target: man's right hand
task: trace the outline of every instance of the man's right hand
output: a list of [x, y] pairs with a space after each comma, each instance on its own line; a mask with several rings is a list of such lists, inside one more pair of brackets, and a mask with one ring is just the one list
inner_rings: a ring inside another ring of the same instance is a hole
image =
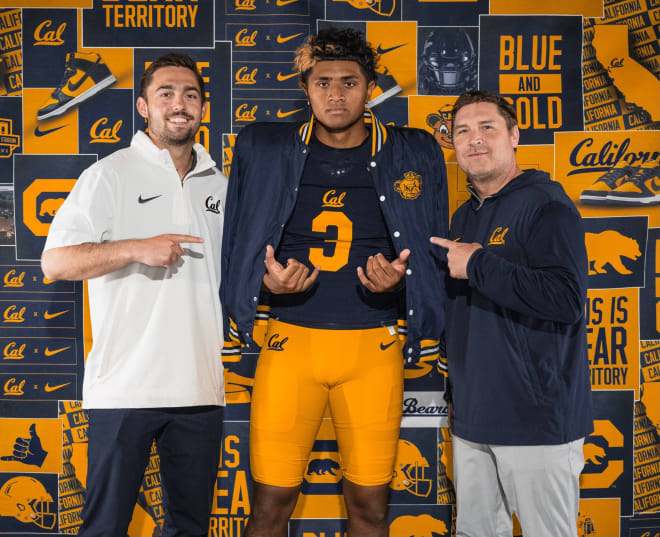
[[202, 243], [203, 241], [200, 237], [180, 234], [163, 234], [138, 241], [136, 245], [135, 260], [146, 265], [157, 267], [168, 267], [175, 263], [185, 252], [181, 244], [186, 243]]
[[278, 294], [286, 294], [302, 292], [307, 290], [316, 280], [320, 271], [320, 267], [315, 267], [314, 271], [310, 274], [307, 266], [292, 258], [288, 259], [286, 268], [275, 259], [273, 247], [268, 245], [266, 251], [265, 263], [266, 267], [266, 272], [263, 279], [263, 284], [271, 293]]

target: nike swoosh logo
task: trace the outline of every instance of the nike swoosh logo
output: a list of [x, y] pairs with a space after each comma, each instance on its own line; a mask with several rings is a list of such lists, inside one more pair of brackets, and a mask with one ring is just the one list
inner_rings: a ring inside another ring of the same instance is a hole
[[403, 44], [388, 48], [382, 48], [380, 44], [377, 48], [377, 53], [380, 54], [384, 54], [407, 45], [407, 43]]
[[292, 111], [287, 112], [283, 112], [279, 109], [278, 109], [276, 114], [278, 118], [282, 118], [290, 116], [302, 110], [304, 110], [304, 108], [300, 108]]
[[294, 73], [289, 75], [282, 75], [281, 72], [278, 72], [277, 76], [277, 80], [279, 81], [283, 81], [287, 80], [296, 76], [298, 76], [298, 73]]
[[52, 386], [48, 383], [44, 386], [44, 390], [47, 392], [52, 392], [69, 385], [72, 383], [70, 382], [66, 383], [60, 385]]
[[303, 33], [298, 33], [293, 35], [285, 37], [282, 37], [281, 34], [278, 34], [276, 39], [278, 44], [279, 43], [284, 43], [293, 39], [299, 36], [303, 35]]
[[47, 319], [52, 319], [62, 315], [68, 312], [70, 310], [64, 310], [64, 311], [53, 313], [52, 314], [47, 311], [44, 313], [44, 318]]
[[163, 195], [158, 195], [146, 198], [144, 198], [140, 195], [138, 199], [139, 204], [143, 204], [158, 198], [162, 196]]
[[63, 348], [52, 350], [50, 350], [47, 346], [44, 352], [45, 356], [52, 356], [62, 352], [71, 348], [71, 346], [68, 346]]
[[63, 128], [68, 125], [62, 125], [57, 127], [49, 129], [44, 130], [40, 130], [38, 125], [35, 129], [34, 132], [35, 136], [40, 137], [44, 136], [51, 133]]
[[297, 2], [299, 0], [277, 0], [276, 5], [279, 6], [283, 6]]
[[44, 277], [42, 280], [45, 285], [49, 285], [55, 282], [57, 280], [50, 280]]
[[385, 350], [391, 346], [395, 343], [397, 342], [395, 341], [393, 341], [387, 344], [383, 344], [381, 341], [380, 346], [381, 350]]
[[67, 84], [67, 89], [73, 93], [73, 92], [77, 91], [86, 79], [89, 78], [89, 73], [84, 73], [86, 74], [77, 81], [78, 82], [73, 82], [69, 81]]

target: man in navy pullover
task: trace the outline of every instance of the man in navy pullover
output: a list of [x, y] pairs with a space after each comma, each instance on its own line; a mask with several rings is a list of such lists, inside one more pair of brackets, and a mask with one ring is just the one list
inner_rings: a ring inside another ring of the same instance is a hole
[[464, 93], [453, 106], [453, 139], [457, 162], [468, 178], [471, 197], [454, 214], [448, 238], [431, 237], [432, 242], [446, 249], [450, 276], [447, 285], [448, 300], [445, 341], [450, 383], [450, 422], [453, 438], [454, 474], [457, 502], [457, 535], [462, 537], [511, 536], [511, 513], [516, 512], [524, 534], [536, 537], [575, 537], [579, 498], [579, 476], [584, 464], [582, 449], [584, 439], [593, 429], [584, 308], [587, 286], [587, 258], [581, 217], [559, 183], [552, 181], [547, 173], [535, 170], [522, 171], [515, 160], [519, 134], [514, 108], [502, 98], [485, 90]]

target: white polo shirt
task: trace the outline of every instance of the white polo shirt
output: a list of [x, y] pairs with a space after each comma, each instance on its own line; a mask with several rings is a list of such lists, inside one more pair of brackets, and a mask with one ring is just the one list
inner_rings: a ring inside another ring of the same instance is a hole
[[88, 408], [137, 408], [224, 405], [224, 386], [221, 353], [223, 343], [222, 314], [219, 298], [221, 248], [227, 180], [218, 170], [203, 146], [195, 143], [196, 165], [181, 182], [168, 151], [156, 147], [145, 133], [137, 131], [129, 147], [113, 153], [85, 170], [53, 220], [44, 249], [94, 242], [147, 238], [166, 233], [186, 234], [201, 237], [205, 242], [184, 244], [185, 254], [169, 268], [133, 263], [117, 271], [88, 281], [93, 344], [86, 363], [83, 387], [83, 407]]

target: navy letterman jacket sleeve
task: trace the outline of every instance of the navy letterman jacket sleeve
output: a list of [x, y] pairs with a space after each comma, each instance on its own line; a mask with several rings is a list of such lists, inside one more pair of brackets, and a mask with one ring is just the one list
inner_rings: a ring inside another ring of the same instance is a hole
[[527, 265], [514, 264], [485, 248], [475, 251], [468, 262], [467, 271], [469, 284], [498, 305], [534, 318], [569, 324], [575, 323], [584, 313], [587, 286], [587, 258], [582, 221], [576, 210], [558, 201], [551, 201], [543, 206], [529, 226], [530, 232], [524, 244], [527, 260]]

